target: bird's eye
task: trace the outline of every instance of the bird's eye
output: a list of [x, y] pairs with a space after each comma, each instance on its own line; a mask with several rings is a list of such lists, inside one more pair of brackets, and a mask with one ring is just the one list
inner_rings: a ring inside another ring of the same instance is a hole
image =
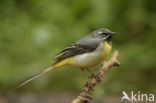
[[106, 37], [107, 35], [103, 33], [102, 36], [102, 37]]

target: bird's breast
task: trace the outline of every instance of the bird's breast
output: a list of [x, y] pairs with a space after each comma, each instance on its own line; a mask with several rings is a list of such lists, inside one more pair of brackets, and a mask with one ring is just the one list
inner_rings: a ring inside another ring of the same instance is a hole
[[92, 51], [94, 52], [86, 53], [74, 56], [73, 59], [73, 65], [74, 65], [85, 68], [90, 68], [102, 62], [109, 54], [112, 48], [112, 47], [109, 43], [105, 42], [104, 43], [100, 43], [96, 50]]

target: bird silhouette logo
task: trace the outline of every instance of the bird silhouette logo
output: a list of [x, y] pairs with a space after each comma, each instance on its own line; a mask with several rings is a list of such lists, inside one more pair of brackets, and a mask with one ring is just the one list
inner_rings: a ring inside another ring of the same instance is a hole
[[121, 100], [122, 101], [125, 99], [131, 101], [131, 100], [125, 91], [121, 92], [123, 93], [123, 96]]

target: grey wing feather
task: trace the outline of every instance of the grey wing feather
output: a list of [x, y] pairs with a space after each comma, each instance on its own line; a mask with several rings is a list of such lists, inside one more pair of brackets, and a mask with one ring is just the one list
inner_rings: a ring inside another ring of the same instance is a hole
[[68, 51], [73, 48], [75, 48], [75, 44], [73, 44], [75, 43], [71, 44], [60, 52], [58, 53], [54, 56], [55, 58], [56, 60], [58, 55], [59, 56], [64, 53]]
[[94, 38], [84, 38], [86, 37], [83, 38], [76, 42], [70, 45], [59, 53], [58, 52], [59, 57], [56, 58], [56, 62], [57, 62], [66, 58], [81, 54], [91, 52], [95, 50], [101, 41], [100, 39]]

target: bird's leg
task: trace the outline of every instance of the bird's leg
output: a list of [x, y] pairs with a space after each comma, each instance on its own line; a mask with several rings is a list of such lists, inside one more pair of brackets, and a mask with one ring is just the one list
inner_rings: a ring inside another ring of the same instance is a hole
[[87, 81], [86, 74], [85, 76], [84, 68], [81, 68], [81, 71], [83, 76], [85, 80], [86, 81]]
[[[82, 74], [86, 82], [86, 84], [85, 85], [90, 88], [94, 87], [92, 85], [88, 83], [87, 78], [84, 71], [85, 69], [84, 68], [80, 68], [82, 72]], [[93, 90], [93, 89], [92, 88], [92, 90]], [[88, 96], [89, 96], [89, 95], [88, 94]]]
[[89, 69], [86, 69], [93, 75], [94, 75], [96, 74]]
[[96, 74], [89, 69], [86, 69], [93, 75], [89, 76], [89, 78], [93, 78], [93, 76], [96, 80], [96, 81], [100, 83], [101, 81], [101, 79], [100, 79], [98, 74]]

